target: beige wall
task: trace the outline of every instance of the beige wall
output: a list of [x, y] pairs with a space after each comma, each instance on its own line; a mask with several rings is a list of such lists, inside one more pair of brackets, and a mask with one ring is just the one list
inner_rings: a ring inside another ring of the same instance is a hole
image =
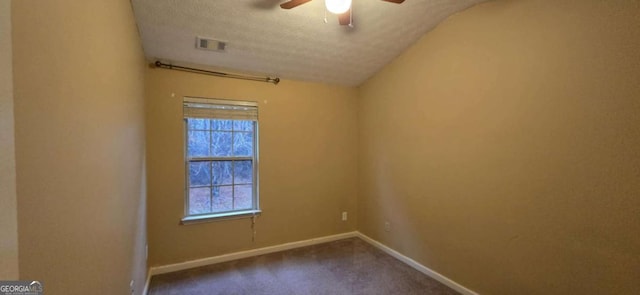
[[[359, 230], [444, 275], [482, 294], [633, 294], [640, 288], [640, 122], [640, 8], [637, 1], [593, 1], [496, 1], [477, 6], [448, 19], [361, 87], [359, 105]], [[385, 219], [391, 222], [391, 232], [382, 230]]]
[[76, 1], [53, 1], [21, 0], [12, 2], [16, 148], [20, 278], [42, 280], [47, 294], [129, 294], [129, 281], [133, 278], [137, 281], [136, 294], [141, 294], [146, 272], [144, 257], [144, 60], [130, 4], [128, 0]]
[[[149, 69], [147, 73], [147, 101], [146, 105], [149, 218], [150, 265], [162, 265], [254, 248], [351, 231], [355, 229], [356, 175], [356, 89], [283, 80], [279, 85], [221, 78], [159, 69]], [[252, 242], [251, 220], [247, 219], [188, 225], [178, 225], [183, 216], [184, 188], [182, 101], [184, 96], [249, 100], [259, 102], [260, 145], [259, 150], [260, 202], [263, 213], [258, 219], [256, 241]], [[340, 215], [342, 211], [349, 211], [351, 218], [346, 222], [341, 222]]]
[[11, 47], [11, 0], [0, 0], [0, 117], [0, 241], [0, 280], [18, 279], [18, 244], [16, 191], [15, 178], [15, 165], [13, 107], [12, 51]]

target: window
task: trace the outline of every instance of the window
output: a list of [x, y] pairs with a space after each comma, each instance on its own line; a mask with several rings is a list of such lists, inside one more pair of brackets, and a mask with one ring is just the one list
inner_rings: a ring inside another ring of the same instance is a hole
[[258, 112], [256, 102], [247, 102], [193, 98], [185, 98], [183, 107], [185, 130], [185, 157], [186, 185], [185, 215], [183, 222], [212, 218], [259, 213], [257, 182]]

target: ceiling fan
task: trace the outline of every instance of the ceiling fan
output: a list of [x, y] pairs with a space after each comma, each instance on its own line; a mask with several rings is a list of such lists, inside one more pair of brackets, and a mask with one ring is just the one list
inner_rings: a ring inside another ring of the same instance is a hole
[[[328, 11], [338, 15], [340, 25], [351, 25], [351, 8], [352, 0], [325, 0], [325, 4]], [[298, 6], [313, 0], [291, 0], [279, 5], [283, 9], [291, 9]], [[382, 0], [382, 1], [394, 3], [399, 4], [404, 2], [406, 0]]]

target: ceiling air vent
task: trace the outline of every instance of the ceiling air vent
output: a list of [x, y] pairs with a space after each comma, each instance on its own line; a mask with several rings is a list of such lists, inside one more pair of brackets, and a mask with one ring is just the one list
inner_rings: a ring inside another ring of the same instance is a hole
[[226, 43], [221, 41], [210, 39], [200, 37], [196, 37], [196, 48], [204, 50], [216, 51], [221, 52], [225, 51]]

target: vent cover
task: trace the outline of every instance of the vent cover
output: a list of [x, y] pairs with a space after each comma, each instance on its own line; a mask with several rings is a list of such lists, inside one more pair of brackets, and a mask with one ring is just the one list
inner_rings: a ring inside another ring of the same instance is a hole
[[215, 51], [221, 52], [225, 51], [226, 45], [226, 43], [221, 41], [216, 40], [207, 38], [197, 37], [196, 40], [196, 48], [204, 50]]

